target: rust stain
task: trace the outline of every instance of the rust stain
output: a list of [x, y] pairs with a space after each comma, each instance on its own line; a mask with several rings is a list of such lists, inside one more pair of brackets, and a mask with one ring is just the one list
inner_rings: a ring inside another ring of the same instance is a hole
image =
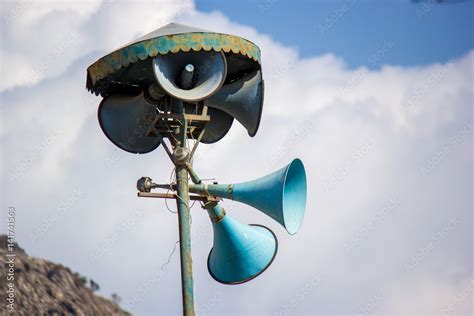
[[159, 54], [176, 53], [180, 51], [187, 52], [191, 50], [197, 51], [202, 50], [208, 51], [212, 49], [216, 51], [232, 52], [236, 54], [240, 54], [260, 64], [260, 50], [256, 45], [242, 38], [231, 35], [216, 33], [185, 33], [181, 34], [166, 35], [131, 44], [107, 55], [99, 59], [87, 69], [88, 75], [87, 88], [93, 92], [97, 92], [96, 84], [102, 79], [130, 64], [148, 58], [153, 58]]

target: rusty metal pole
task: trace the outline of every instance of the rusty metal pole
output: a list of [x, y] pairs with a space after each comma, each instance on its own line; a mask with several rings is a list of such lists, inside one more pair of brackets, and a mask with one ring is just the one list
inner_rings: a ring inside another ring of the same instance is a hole
[[[182, 293], [183, 315], [188, 316], [195, 316], [194, 303], [193, 281], [192, 268], [191, 241], [191, 218], [189, 204], [188, 177], [188, 172], [186, 168], [189, 158], [189, 153], [186, 148], [187, 128], [187, 122], [184, 118], [182, 124], [179, 129], [178, 138], [173, 155], [176, 168], [177, 192], [177, 203], [179, 223], [180, 247], [181, 272], [182, 286]], [[175, 106], [177, 114], [183, 114], [183, 103], [179, 100]]]

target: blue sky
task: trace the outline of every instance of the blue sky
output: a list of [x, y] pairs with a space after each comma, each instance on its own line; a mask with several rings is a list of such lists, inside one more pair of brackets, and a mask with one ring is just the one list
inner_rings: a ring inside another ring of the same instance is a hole
[[[432, 5], [429, 1], [416, 3], [408, 0], [370, 1], [334, 0], [314, 1], [304, 0], [290, 1], [286, 0], [234, 1], [200, 0], [196, 2], [197, 9], [208, 12], [218, 10], [239, 23], [252, 26], [264, 33], [268, 34], [285, 45], [297, 47], [301, 57], [306, 57], [328, 53], [333, 53], [344, 58], [350, 67], [366, 66], [373, 67], [368, 61], [369, 57], [381, 47], [386, 40], [395, 43], [394, 49], [384, 57], [385, 63], [393, 65], [424, 65], [436, 62], [445, 62], [450, 59], [460, 57], [474, 47], [473, 33], [474, 27], [474, 1], [465, 1]], [[326, 30], [323, 26], [332, 18], [333, 22], [325, 25], [333, 25]]]

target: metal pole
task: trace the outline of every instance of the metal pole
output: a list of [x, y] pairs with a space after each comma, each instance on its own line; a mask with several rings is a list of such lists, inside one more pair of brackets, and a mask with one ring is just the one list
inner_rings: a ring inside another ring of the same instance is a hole
[[[182, 286], [182, 293], [183, 315], [188, 316], [195, 316], [194, 305], [193, 278], [192, 271], [191, 241], [190, 228], [191, 216], [190, 218], [188, 183], [188, 172], [185, 166], [189, 158], [189, 154], [183, 161], [175, 158], [174, 160], [176, 168], [177, 190], [177, 203], [179, 223], [180, 247], [181, 270]], [[175, 153], [180, 152], [179, 147], [180, 147], [186, 151], [187, 125], [186, 119], [183, 120], [182, 125], [179, 129], [178, 141], [176, 144]], [[183, 114], [183, 105], [180, 100], [176, 106], [177, 114]]]

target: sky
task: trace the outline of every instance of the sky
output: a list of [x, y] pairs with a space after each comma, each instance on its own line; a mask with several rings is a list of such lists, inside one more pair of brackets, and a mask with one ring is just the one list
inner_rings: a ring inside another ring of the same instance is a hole
[[97, 107], [101, 99], [85, 91], [86, 67], [105, 54], [171, 21], [244, 37], [260, 46], [265, 87], [264, 113], [258, 134], [253, 138], [236, 122], [227, 136], [215, 145], [199, 145], [193, 168], [204, 178], [217, 178], [220, 183], [235, 183], [257, 178], [287, 165], [296, 156], [304, 161], [308, 182], [308, 197], [305, 218], [299, 233], [292, 236], [270, 218], [246, 205], [230, 201], [222, 202], [228, 215], [245, 224], [259, 223], [273, 230], [279, 241], [279, 251], [273, 263], [262, 275], [243, 285], [227, 286], [213, 281], [205, 266], [212, 243], [212, 227], [205, 211], [194, 205], [192, 231], [196, 311], [203, 315], [471, 315], [473, 291], [472, 193], [473, 163], [473, 1], [460, 1], [415, 3], [408, 1], [248, 1], [232, 2], [202, 1], [49, 1], [38, 1], [3, 1], [1, 7], [0, 143], [1, 155], [1, 232], [5, 232], [8, 207], [15, 207], [16, 239], [29, 254], [63, 264], [99, 283], [101, 295], [120, 294], [123, 306], [136, 315], [181, 315], [181, 296], [178, 252], [168, 258], [178, 238], [177, 217], [168, 211], [163, 201], [136, 197], [135, 180], [148, 175], [158, 182], [169, 181], [172, 165], [161, 147], [146, 155], [132, 155], [113, 146], [103, 134], [97, 122]]
[[382, 45], [385, 41], [392, 41], [398, 44], [384, 60], [385, 64], [408, 65], [424, 65], [436, 62], [445, 62], [452, 58], [459, 58], [473, 47], [473, 1], [450, 1], [436, 6], [433, 1], [410, 2], [410, 0], [389, 0], [381, 1], [362, 0], [284, 1], [274, 0], [254, 1], [250, 0], [236, 1], [212, 1], [197, 1], [196, 8], [205, 12], [220, 11], [231, 19], [253, 27], [263, 33], [271, 35], [277, 42], [296, 48], [303, 58], [329, 53], [342, 57], [351, 68], [367, 65], [378, 69], [381, 65], [369, 65], [368, 60], [373, 53], [372, 48], [374, 44]]

